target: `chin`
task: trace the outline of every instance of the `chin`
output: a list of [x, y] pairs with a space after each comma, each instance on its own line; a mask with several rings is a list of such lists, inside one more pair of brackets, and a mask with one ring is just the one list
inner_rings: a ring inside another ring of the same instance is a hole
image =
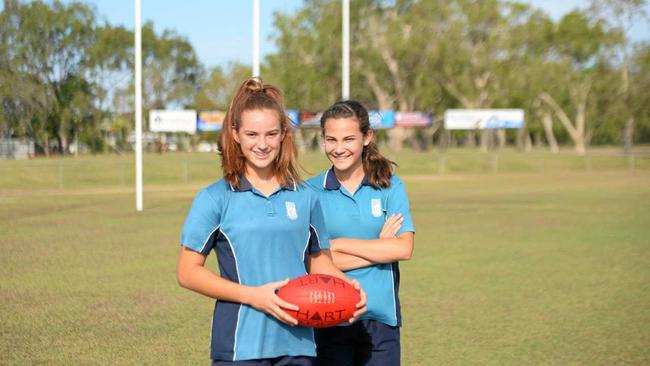
[[252, 165], [259, 169], [265, 169], [271, 166], [272, 165], [272, 161], [270, 160], [268, 161], [258, 161], [252, 162]]
[[340, 162], [336, 163], [332, 162], [335, 169], [339, 171], [344, 171], [348, 170], [351, 166], [351, 164], [347, 163], [348, 162], [342, 163]]

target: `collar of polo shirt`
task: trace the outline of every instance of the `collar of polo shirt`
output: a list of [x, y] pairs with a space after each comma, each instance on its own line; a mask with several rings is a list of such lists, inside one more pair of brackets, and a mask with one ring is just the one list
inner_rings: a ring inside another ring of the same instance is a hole
[[[231, 190], [237, 192], [242, 192], [249, 191], [253, 189], [253, 187], [249, 180], [244, 176], [246, 175], [242, 175], [240, 176], [239, 187], [234, 187], [231, 183], [230, 186]], [[296, 191], [297, 187], [295, 183], [291, 180], [292, 181], [289, 181], [285, 184], [280, 187], [286, 190]]]
[[[334, 169], [332, 166], [327, 172], [325, 175], [324, 184], [324, 188], [328, 190], [336, 190], [340, 189], [341, 185], [335, 174]], [[361, 185], [370, 185], [369, 180], [368, 182], [367, 176], [364, 175], [364, 177], [362, 181], [361, 180]]]

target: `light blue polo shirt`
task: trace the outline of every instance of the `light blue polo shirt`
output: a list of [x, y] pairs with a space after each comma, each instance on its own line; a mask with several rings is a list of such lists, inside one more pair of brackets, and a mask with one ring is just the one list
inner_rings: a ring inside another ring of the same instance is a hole
[[[337, 179], [332, 168], [323, 173], [308, 180], [307, 184], [319, 194], [330, 239], [340, 238], [377, 239], [387, 217], [393, 214], [403, 214], [404, 220], [397, 235], [407, 232], [415, 232], [409, 208], [409, 203], [403, 182], [395, 174], [391, 178], [391, 185], [387, 188], [375, 188], [371, 186], [365, 177], [356, 192], [348, 192]], [[400, 304], [398, 295], [400, 275], [398, 261], [387, 264], [377, 264], [362, 268], [346, 271], [346, 275], [359, 281], [368, 296], [368, 311], [360, 318], [379, 321], [392, 326], [401, 326]]]
[[[243, 177], [239, 188], [235, 188], [222, 179], [205, 188], [198, 193], [187, 216], [181, 237], [181, 245], [207, 256], [212, 249], [216, 251], [221, 277], [243, 285], [256, 286], [306, 274], [306, 261], [309, 255], [329, 247], [328, 239], [317, 194], [306, 186], [293, 184], [278, 189], [267, 198]], [[232, 361], [289, 356], [316, 356], [313, 328], [286, 326], [272, 317], [249, 306], [225, 301], [216, 301], [213, 315], [211, 339], [211, 359]]]

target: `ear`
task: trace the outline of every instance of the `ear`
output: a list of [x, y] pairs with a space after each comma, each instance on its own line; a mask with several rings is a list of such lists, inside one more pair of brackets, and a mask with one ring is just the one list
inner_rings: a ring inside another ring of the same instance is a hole
[[231, 133], [233, 137], [237, 144], [240, 144], [240, 140], [238, 135], [238, 131], [233, 127], [231, 127]]
[[374, 136], [374, 132], [370, 127], [367, 132], [365, 136], [364, 135], [363, 144], [364, 146], [368, 146], [372, 140]]

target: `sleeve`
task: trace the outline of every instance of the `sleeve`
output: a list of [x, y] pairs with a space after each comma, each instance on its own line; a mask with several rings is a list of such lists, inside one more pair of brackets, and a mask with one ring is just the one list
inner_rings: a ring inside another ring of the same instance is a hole
[[220, 208], [217, 201], [211, 195], [206, 188], [197, 194], [194, 200], [183, 227], [180, 241], [182, 246], [207, 256], [216, 242], [221, 217]]
[[318, 197], [315, 193], [310, 191], [311, 199], [310, 226], [310, 234], [308, 248], [309, 254], [314, 254], [319, 252], [324, 249], [328, 249], [330, 247], [329, 240], [325, 224], [323, 212]]
[[401, 179], [396, 176], [392, 178], [391, 186], [389, 189], [386, 205], [387, 215], [389, 216], [393, 214], [403, 214], [404, 220], [397, 234], [398, 236], [405, 232], [415, 232], [413, 221], [410, 211], [410, 206], [405, 187]]
[[320, 175], [315, 176], [308, 179], [303, 182], [303, 185], [307, 188], [318, 194], [322, 192], [323, 190], [323, 182], [324, 174], [320, 174]]

